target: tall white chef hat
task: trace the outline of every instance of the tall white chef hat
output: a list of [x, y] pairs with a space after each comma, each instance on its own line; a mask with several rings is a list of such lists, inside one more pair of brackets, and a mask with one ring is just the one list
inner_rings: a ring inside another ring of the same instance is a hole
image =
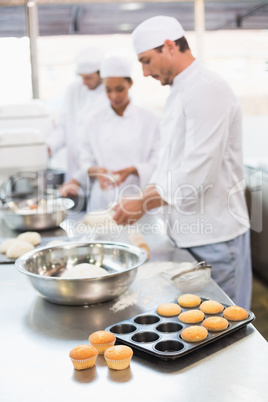
[[131, 77], [132, 71], [132, 65], [131, 60], [121, 55], [110, 55], [103, 59], [102, 63], [101, 64], [100, 72], [101, 78], [114, 77]]
[[137, 54], [153, 49], [159, 46], [162, 46], [167, 39], [174, 41], [181, 38], [181, 37], [185, 36], [185, 32], [182, 27], [180, 23], [174, 17], [164, 16], [157, 16], [146, 20], [136, 27], [132, 34], [134, 48]]
[[103, 54], [102, 50], [95, 46], [91, 46], [86, 48], [79, 52], [76, 58], [76, 65], [77, 63], [76, 72], [79, 74], [90, 74], [96, 72], [100, 70], [100, 65], [103, 58]]

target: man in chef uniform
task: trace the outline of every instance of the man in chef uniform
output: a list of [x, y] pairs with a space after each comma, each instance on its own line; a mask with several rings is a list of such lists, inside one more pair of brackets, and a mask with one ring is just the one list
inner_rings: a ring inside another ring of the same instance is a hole
[[187, 249], [199, 261], [204, 260], [212, 266], [212, 277], [238, 306], [250, 309], [252, 280], [248, 213], [244, 193], [244, 187], [242, 153], [242, 117], [239, 102], [228, 85], [218, 76], [208, 70], [194, 58], [188, 46], [182, 26], [174, 17], [158, 16], [149, 19], [140, 24], [132, 34], [134, 47], [142, 66], [144, 75], [158, 79], [162, 85], [171, 85], [171, 90], [164, 109], [161, 128], [164, 147], [158, 166], [146, 189], [138, 199], [123, 197], [116, 207], [115, 221], [119, 224], [136, 221], [147, 211], [162, 206], [167, 232], [178, 247]]
[[[84, 49], [77, 55], [76, 64], [76, 71], [79, 77], [71, 84], [67, 90], [63, 110], [59, 119], [58, 125], [48, 138], [47, 143], [50, 155], [52, 156], [59, 150], [65, 146], [67, 147], [67, 170], [65, 180], [69, 181], [73, 176], [78, 167], [77, 149], [80, 139], [80, 135], [84, 122], [84, 118], [98, 109], [108, 102], [99, 72], [100, 68], [100, 64], [103, 57], [103, 54], [99, 47], [92, 46]], [[64, 193], [72, 194], [72, 189], [70, 185], [68, 192], [66, 188]]]

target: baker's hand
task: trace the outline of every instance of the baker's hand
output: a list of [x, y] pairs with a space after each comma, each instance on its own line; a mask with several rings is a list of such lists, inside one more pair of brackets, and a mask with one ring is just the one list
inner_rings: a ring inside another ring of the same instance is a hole
[[114, 207], [115, 214], [113, 217], [114, 221], [119, 225], [133, 224], [135, 222], [141, 218], [145, 213], [143, 206], [143, 200], [141, 196], [138, 195], [134, 197], [122, 197], [118, 204]]
[[97, 180], [98, 179], [100, 186], [102, 190], [106, 190], [111, 184], [111, 182], [108, 178], [107, 171], [107, 169], [101, 168], [96, 176]]
[[132, 166], [133, 167], [128, 167], [120, 170], [114, 171], [112, 172], [112, 176], [114, 179], [114, 187], [118, 186], [127, 179], [127, 177], [131, 174], [138, 175], [137, 169], [136, 168]]
[[98, 180], [100, 186], [102, 190], [106, 190], [108, 188], [113, 184], [111, 180], [112, 179], [108, 177], [110, 176], [108, 173], [107, 169], [96, 166], [94, 166], [90, 168], [88, 172], [91, 178], [92, 177], [93, 177]]
[[51, 158], [52, 154], [51, 148], [47, 145], [47, 147], [48, 157]]
[[64, 197], [74, 197], [78, 196], [80, 187], [80, 184], [75, 180], [73, 179], [69, 181], [65, 183], [64, 183], [60, 186], [58, 190], [61, 196]]

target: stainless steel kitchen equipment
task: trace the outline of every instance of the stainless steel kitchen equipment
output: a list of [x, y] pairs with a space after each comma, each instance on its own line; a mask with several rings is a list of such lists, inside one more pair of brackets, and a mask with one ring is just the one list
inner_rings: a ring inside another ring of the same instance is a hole
[[[150, 262], [142, 265], [138, 270], [136, 278], [125, 293], [108, 302], [86, 306], [65, 306], [47, 302], [44, 298], [38, 296], [35, 289], [29, 285], [26, 275], [20, 274], [13, 264], [1, 264], [0, 299], [0, 313], [2, 325], [0, 335], [3, 347], [1, 354], [1, 402], [18, 401], [22, 399], [28, 402], [45, 402], [52, 400], [71, 402], [84, 399], [87, 393], [91, 399], [112, 402], [123, 400], [136, 402], [138, 397], [140, 401], [194, 401], [201, 400], [222, 402], [231, 401], [242, 402], [267, 401], [267, 373], [268, 351], [267, 342], [251, 323], [223, 338], [174, 361], [164, 361], [135, 349], [129, 368], [121, 371], [109, 370], [103, 356], [98, 356], [95, 366], [89, 369], [78, 371], [74, 369], [68, 354], [72, 348], [88, 342], [88, 338], [91, 333], [132, 317], [145, 313], [153, 307], [177, 298], [181, 293], [177, 288], [159, 274], [162, 270], [157, 269], [157, 262], [175, 262], [173, 263], [193, 262], [194, 258], [184, 249], [177, 248], [165, 234], [154, 231], [143, 236], [150, 247], [151, 255]], [[207, 286], [197, 293], [200, 297], [217, 300], [224, 304], [233, 303], [212, 279]], [[6, 225], [0, 225], [0, 235], [5, 237]], [[56, 229], [53, 236], [63, 236]], [[29, 386], [29, 379], [34, 379]]]
[[[46, 169], [48, 165], [48, 152], [45, 140], [52, 130], [54, 126], [53, 119], [46, 106], [42, 101], [36, 99], [20, 104], [8, 104], [0, 106], [0, 158], [1, 162], [0, 177], [0, 185], [6, 181], [11, 176], [19, 172], [29, 171], [34, 172], [41, 170]], [[53, 183], [55, 182], [51, 175]], [[20, 180], [20, 185], [23, 183]]]
[[36, 171], [44, 169], [47, 167], [48, 157], [47, 147], [40, 131], [32, 128], [16, 130], [12, 129], [0, 130], [0, 158], [1, 162], [0, 177], [0, 185], [4, 183], [10, 176], [22, 171]]
[[[267, 400], [267, 371], [268, 351], [267, 342], [251, 323], [223, 338], [174, 361], [164, 361], [135, 349], [129, 369], [118, 371], [109, 369], [103, 356], [98, 356], [95, 366], [89, 369], [80, 371], [74, 370], [69, 355], [70, 349], [87, 342], [90, 334], [133, 316], [142, 314], [157, 305], [174, 299], [180, 295], [179, 291], [155, 271], [151, 263], [139, 267], [136, 279], [125, 293], [113, 300], [89, 306], [64, 306], [47, 302], [44, 298], [37, 296], [35, 289], [30, 286], [25, 276], [20, 274], [13, 265], [2, 265], [0, 286], [1, 322], [6, 323], [1, 327], [0, 336], [3, 345], [1, 357], [1, 402], [26, 400], [30, 402], [42, 402], [53, 400], [72, 402], [78, 398], [82, 400], [87, 393], [95, 400], [115, 402], [126, 399], [130, 402], [136, 402], [138, 396], [141, 402], [152, 400], [156, 402], [171, 401], [194, 401], [201, 400], [222, 402], [231, 401], [242, 402], [263, 401]], [[154, 235], [146, 235], [146, 239], [151, 249], [151, 261], [170, 261], [181, 262], [194, 260], [186, 250], [176, 248], [165, 236]], [[213, 280], [197, 295], [201, 297], [210, 298], [229, 305], [231, 301]], [[34, 379], [29, 387], [29, 377]], [[55, 377], [58, 383], [55, 388]]]
[[44, 172], [44, 182], [45, 188], [51, 188], [56, 189], [64, 182], [65, 172], [64, 170], [60, 169], [46, 169]]
[[[138, 267], [146, 261], [147, 257], [146, 253], [140, 248], [130, 245], [111, 242], [99, 242], [85, 243], [73, 242], [58, 246], [39, 249], [25, 254], [16, 261], [16, 266], [21, 273], [27, 275], [34, 288], [45, 298], [54, 303], [66, 305], [88, 305], [107, 301], [115, 298], [127, 290], [136, 277]], [[105, 269], [109, 273], [105, 276], [93, 278], [78, 278], [72, 279], [59, 277], [63, 272], [80, 263], [89, 263]]]
[[178, 273], [171, 277], [171, 280], [174, 281], [183, 275], [200, 270], [205, 270], [203, 269], [211, 268], [211, 266], [210, 265], [206, 265], [205, 261], [200, 261], [202, 262], [198, 262], [193, 268], [186, 269], [183, 271], [179, 273]]
[[251, 230], [251, 247], [252, 263], [254, 271], [261, 276], [264, 280], [268, 281], [268, 249], [267, 245], [268, 237], [268, 164], [266, 160], [266, 164], [262, 161], [255, 160], [247, 163], [245, 166], [245, 175], [247, 187], [246, 188], [246, 198], [250, 216]]
[[63, 182], [65, 173], [63, 170], [55, 169], [44, 169], [46, 170], [28, 171], [24, 171], [18, 172], [8, 178], [1, 186], [0, 191], [0, 195], [3, 203], [4, 202], [19, 200], [22, 200], [28, 198], [51, 198], [61, 196], [57, 192], [58, 189]]
[[161, 273], [161, 276], [169, 281], [179, 290], [186, 293], [190, 292], [194, 292], [202, 290], [211, 280], [211, 265], [206, 265], [205, 261], [191, 263], [186, 262], [175, 264], [170, 268]]
[[67, 212], [74, 206], [74, 202], [70, 199], [66, 198], [57, 198], [53, 199], [30, 199], [17, 202], [11, 201], [7, 202], [2, 208], [1, 212], [2, 212], [3, 219], [7, 226], [12, 229], [18, 231], [35, 230], [39, 231], [58, 227], [63, 222], [67, 215]]

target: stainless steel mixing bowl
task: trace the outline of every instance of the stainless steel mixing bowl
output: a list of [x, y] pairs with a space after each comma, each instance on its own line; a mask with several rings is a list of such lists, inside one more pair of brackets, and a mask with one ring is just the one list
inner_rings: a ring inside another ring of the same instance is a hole
[[[146, 261], [147, 256], [145, 252], [138, 247], [126, 244], [122, 244], [113, 242], [93, 242], [89, 243], [72, 242], [52, 247], [43, 247], [27, 253], [15, 261], [16, 267], [22, 273], [27, 275], [32, 285], [43, 297], [52, 302], [57, 304], [72, 305], [85, 305], [98, 303], [107, 301], [115, 298], [126, 291], [135, 278], [137, 273], [137, 268]], [[74, 266], [81, 263], [87, 263], [94, 264], [107, 270], [109, 275], [93, 278], [82, 278], [72, 279], [59, 277], [66, 269], [70, 269]]]
[[66, 217], [67, 211], [73, 207], [74, 203], [71, 199], [63, 198], [57, 198], [49, 200], [45, 200], [46, 208], [30, 209], [25, 209], [28, 202], [30, 206], [33, 200], [26, 200], [18, 202], [8, 202], [2, 209], [2, 213], [4, 221], [9, 228], [20, 231], [35, 230], [43, 230], [56, 227], [60, 225]]

